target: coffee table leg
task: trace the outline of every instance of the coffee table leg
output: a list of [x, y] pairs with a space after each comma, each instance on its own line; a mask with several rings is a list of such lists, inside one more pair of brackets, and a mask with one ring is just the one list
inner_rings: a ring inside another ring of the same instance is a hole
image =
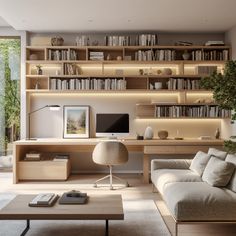
[[110, 221], [106, 220], [105, 234], [105, 236], [109, 236], [109, 222]]
[[30, 221], [28, 218], [26, 221], [26, 226], [22, 233], [19, 235], [22, 236], [26, 235], [26, 234], [30, 228]]

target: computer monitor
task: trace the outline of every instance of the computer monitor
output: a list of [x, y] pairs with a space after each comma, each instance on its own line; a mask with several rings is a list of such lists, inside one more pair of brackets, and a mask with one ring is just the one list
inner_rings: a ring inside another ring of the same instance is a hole
[[118, 136], [121, 137], [129, 135], [129, 114], [107, 113], [98, 113], [100, 114], [96, 114], [96, 137], [100, 137], [117, 138]]

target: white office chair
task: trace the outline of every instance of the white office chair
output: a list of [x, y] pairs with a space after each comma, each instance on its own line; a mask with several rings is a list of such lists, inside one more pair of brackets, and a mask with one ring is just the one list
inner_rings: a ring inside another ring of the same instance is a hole
[[101, 165], [105, 165], [109, 167], [110, 173], [110, 174], [94, 182], [94, 187], [97, 187], [97, 183], [108, 178], [110, 179], [110, 188], [112, 191], [113, 187], [113, 178], [114, 178], [124, 183], [126, 187], [130, 187], [129, 186], [128, 182], [112, 174], [112, 167], [115, 165], [121, 165], [127, 162], [128, 160], [128, 151], [125, 145], [118, 141], [105, 141], [98, 143], [95, 148], [92, 155], [93, 159], [94, 162]]

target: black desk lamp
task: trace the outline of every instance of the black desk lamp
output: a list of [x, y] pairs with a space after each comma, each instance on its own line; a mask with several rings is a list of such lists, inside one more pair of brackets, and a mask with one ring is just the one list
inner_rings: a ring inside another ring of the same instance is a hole
[[42, 107], [33, 111], [28, 113], [28, 138], [25, 139], [30, 140], [38, 140], [35, 138], [31, 138], [30, 135], [30, 119], [32, 114], [45, 108], [49, 108], [51, 112], [52, 111], [57, 111], [61, 108], [60, 107], [59, 105], [46, 105]]

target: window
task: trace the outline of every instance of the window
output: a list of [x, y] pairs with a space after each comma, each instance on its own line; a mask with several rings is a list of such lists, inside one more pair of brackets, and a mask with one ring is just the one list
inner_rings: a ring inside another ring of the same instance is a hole
[[12, 142], [20, 138], [20, 133], [20, 39], [16, 38], [0, 38], [0, 167], [10, 167], [12, 158]]

